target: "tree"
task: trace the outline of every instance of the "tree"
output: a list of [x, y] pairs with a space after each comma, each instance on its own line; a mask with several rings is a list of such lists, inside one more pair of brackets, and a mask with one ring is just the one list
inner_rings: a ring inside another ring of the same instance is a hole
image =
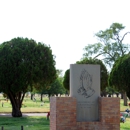
[[83, 55], [86, 57], [89, 57], [94, 56], [94, 58], [96, 58], [100, 56], [104, 57], [103, 58], [104, 63], [108, 65], [112, 66], [112, 65], [117, 59], [125, 54], [127, 54], [129, 52], [130, 46], [128, 44], [124, 44], [123, 41], [126, 35], [130, 33], [130, 32], [126, 32], [122, 37], [120, 34], [123, 29], [125, 29], [125, 26], [121, 25], [123, 24], [117, 23], [113, 23], [109, 28], [104, 31], [102, 31], [102, 30], [95, 34], [96, 37], [98, 38], [99, 42], [94, 44], [90, 44], [83, 49], [87, 52]]
[[127, 96], [130, 97], [130, 79], [129, 81], [130, 73], [130, 54], [126, 54], [128, 55], [125, 55], [121, 57], [117, 60], [113, 66], [113, 67], [110, 73], [109, 79], [109, 83], [112, 87], [112, 85], [120, 91], [123, 91], [125, 96], [124, 105], [127, 106], [127, 102], [126, 93], [127, 91]]
[[63, 86], [63, 78], [62, 77], [58, 77], [55, 81], [55, 82], [51, 84], [50, 89], [48, 91], [49, 97], [50, 95], [54, 95], [58, 96], [59, 93], [61, 95], [66, 93], [64, 92], [66, 91], [64, 87]]
[[[100, 56], [104, 57], [103, 58], [103, 60], [105, 64], [110, 66], [110, 68], [113, 64], [118, 58], [123, 56], [123, 55], [128, 53], [130, 48], [130, 45], [128, 44], [124, 44], [123, 41], [126, 35], [129, 34], [130, 34], [130, 32], [126, 32], [125, 34], [121, 36], [121, 34], [120, 34], [123, 29], [125, 29], [125, 26], [121, 25], [123, 24], [117, 23], [113, 23], [109, 28], [104, 31], [102, 31], [102, 30], [98, 32], [95, 36], [99, 39], [99, 43], [94, 44], [90, 44], [84, 48], [86, 52], [86, 53], [83, 55], [88, 57], [94, 55], [95, 57], [93, 58], [96, 58]], [[126, 98], [127, 97], [124, 97], [124, 101]], [[124, 96], [126, 95], [125, 93]], [[126, 102], [125, 100], [124, 102]]]
[[85, 58], [80, 61], [76, 62], [78, 64], [99, 64], [100, 65], [101, 77], [101, 94], [104, 96], [106, 96], [106, 92], [105, 89], [108, 85], [107, 78], [108, 80], [108, 74], [106, 66], [104, 65], [102, 61], [98, 59], [94, 59], [90, 58], [89, 59]]
[[64, 76], [63, 85], [66, 90], [70, 90], [70, 69], [68, 69], [67, 71], [66, 69]]
[[52, 96], [56, 95], [57, 97], [59, 93], [61, 95], [65, 93], [65, 88], [63, 87], [63, 83], [62, 70], [56, 70], [57, 72], [57, 77], [51, 85], [50, 83], [50, 86], [44, 88], [44, 89], [38, 91], [41, 92], [43, 94], [48, 94], [49, 98], [52, 94]]
[[126, 93], [130, 101], [130, 91], [127, 91]]
[[[104, 96], [106, 96], [105, 93], [105, 88], [107, 87], [108, 83], [107, 81], [108, 77], [108, 73], [106, 68], [102, 61], [98, 59], [94, 59], [90, 58], [89, 59], [85, 58], [80, 61], [77, 61], [76, 64], [99, 64], [101, 67], [101, 90]], [[68, 69], [65, 73], [64, 78], [64, 82], [63, 83], [65, 88], [69, 90], [70, 90], [70, 81], [69, 83], [70, 79], [70, 70]]]
[[0, 90], [8, 95], [12, 105], [12, 116], [15, 117], [20, 117], [22, 116], [21, 109], [22, 102], [26, 92], [27, 92], [28, 88], [34, 86], [38, 83], [43, 84], [47, 86], [47, 85], [52, 83], [56, 78], [56, 73], [54, 57], [52, 54], [52, 52], [51, 48], [44, 44], [39, 42], [37, 44], [33, 39], [23, 38], [19, 38], [19, 37], [3, 43], [0, 46]]
[[[50, 88], [50, 84], [48, 84], [48, 85], [43, 83], [42, 85], [40, 81], [39, 83], [34, 84], [33, 89], [31, 92], [31, 100], [33, 100], [33, 98], [35, 95], [35, 93], [37, 93], [41, 95], [41, 101], [43, 101], [43, 94], [47, 94], [47, 92]], [[56, 77], [57, 77], [57, 76], [56, 75]], [[54, 81], [53, 80], [53, 82], [54, 82]]]
[[112, 87], [108, 86], [107, 88], [106, 86], [106, 92], [108, 93], [108, 97], [111, 97], [111, 94], [113, 97], [113, 94], [117, 91]]

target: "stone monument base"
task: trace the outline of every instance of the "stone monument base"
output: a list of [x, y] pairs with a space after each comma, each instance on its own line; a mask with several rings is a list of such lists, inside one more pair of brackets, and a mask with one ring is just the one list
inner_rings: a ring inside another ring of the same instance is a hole
[[76, 98], [72, 97], [51, 97], [50, 100], [50, 130], [120, 130], [120, 100], [121, 99], [117, 98], [99, 97], [99, 121], [89, 122], [77, 122], [76, 119]]

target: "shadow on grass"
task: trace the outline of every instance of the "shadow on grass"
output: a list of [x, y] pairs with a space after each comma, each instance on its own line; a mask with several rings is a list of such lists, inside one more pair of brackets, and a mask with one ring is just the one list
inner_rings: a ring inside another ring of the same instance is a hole
[[27, 130], [31, 129], [32, 130], [49, 130], [49, 121], [45, 119], [47, 118], [45, 117], [22, 117], [18, 118], [8, 117], [0, 117], [0, 127], [1, 127], [3, 126], [5, 130], [17, 130], [21, 128], [22, 125]]

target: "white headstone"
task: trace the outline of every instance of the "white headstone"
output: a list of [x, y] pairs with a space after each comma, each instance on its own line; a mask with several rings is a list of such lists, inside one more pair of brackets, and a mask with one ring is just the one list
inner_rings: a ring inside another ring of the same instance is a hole
[[70, 67], [70, 95], [71, 97], [75, 97], [77, 100], [77, 121], [81, 122], [82, 121], [97, 121], [99, 120], [98, 103], [98, 98], [100, 95], [100, 65], [81, 64], [71, 64]]

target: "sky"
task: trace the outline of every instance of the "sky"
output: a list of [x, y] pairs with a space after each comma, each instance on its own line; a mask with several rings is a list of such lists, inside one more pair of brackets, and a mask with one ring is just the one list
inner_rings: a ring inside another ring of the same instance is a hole
[[[53, 55], [55, 55], [56, 67], [58, 69], [63, 70], [63, 75], [66, 70], [70, 68], [70, 64], [73, 64], [80, 60], [85, 52], [83, 49], [89, 44], [93, 44], [98, 42], [96, 37], [94, 37], [94, 34], [101, 30], [104, 30], [109, 27], [112, 23], [116, 22], [121, 23], [126, 27], [124, 32], [130, 31], [130, 9], [129, 4], [130, 6], [130, 0], [0, 0], [0, 43], [11, 40], [12, 38], [19, 37], [34, 39], [35, 41], [44, 43], [50, 46], [52, 50]], [[129, 36], [127, 36], [125, 40], [129, 42]]]

